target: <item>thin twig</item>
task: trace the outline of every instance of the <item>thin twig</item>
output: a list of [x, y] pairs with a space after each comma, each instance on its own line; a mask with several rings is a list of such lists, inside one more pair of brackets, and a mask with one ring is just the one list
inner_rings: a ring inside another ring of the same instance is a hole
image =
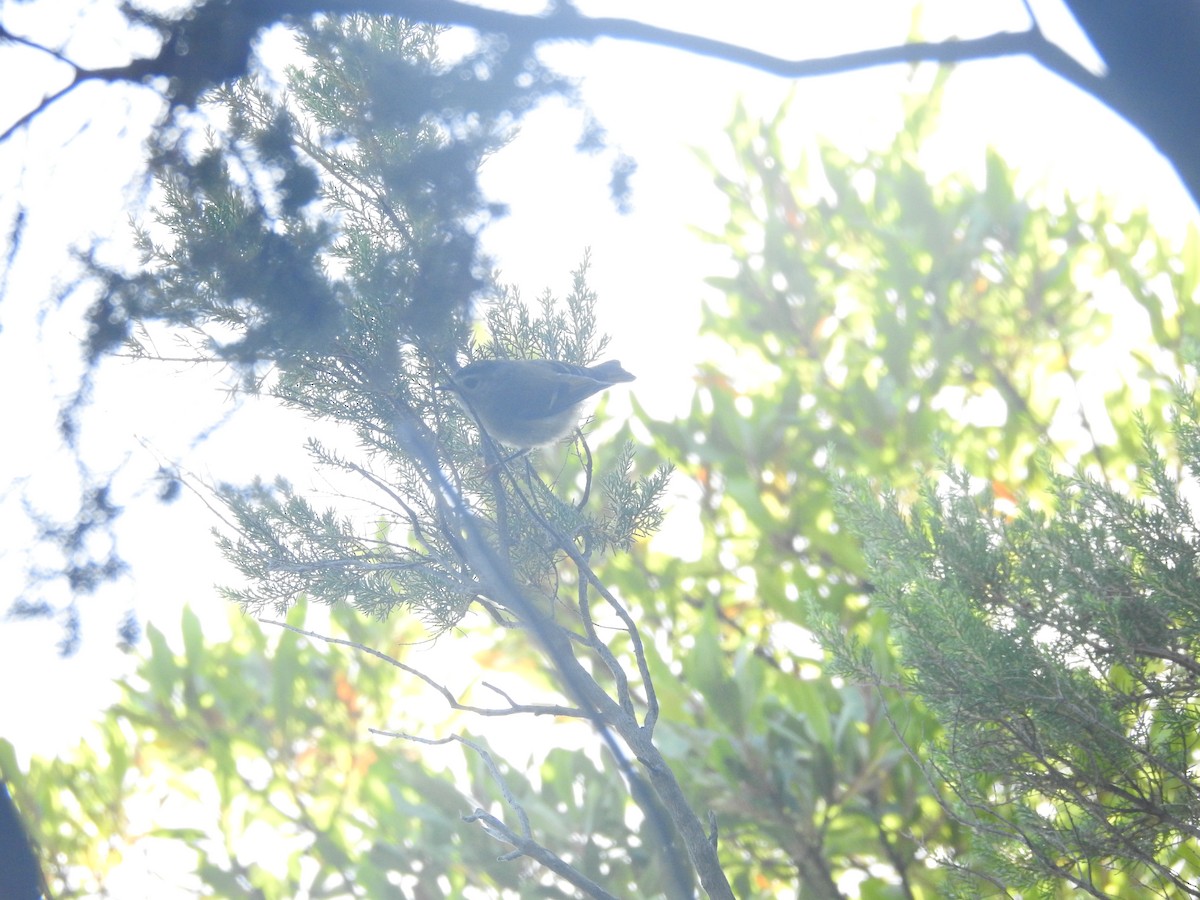
[[499, 857], [500, 861], [508, 862], [524, 856], [529, 857], [588, 895], [599, 900], [618, 900], [615, 896], [607, 892], [598, 884], [566, 862], [562, 858], [534, 840], [528, 816], [509, 788], [493, 757], [486, 749], [475, 742], [457, 735], [434, 739], [398, 732], [392, 732], [370, 729], [373, 734], [431, 745], [443, 745], [454, 742], [460, 743], [474, 751], [482, 760], [490, 772], [505, 801], [515, 812], [520, 822], [520, 835], [516, 833], [501, 820], [478, 807], [472, 813], [462, 817], [465, 823], [479, 822], [490, 836], [513, 846], [514, 850]]
[[420, 679], [440, 694], [452, 709], [469, 712], [485, 716], [504, 716], [518, 714], [548, 715], [575, 718], [591, 718], [578, 708], [550, 704], [518, 704], [502, 694], [511, 706], [504, 708], [486, 708], [463, 704], [457, 700], [449, 690], [418, 669], [408, 665], [380, 651], [353, 640], [338, 638], [299, 628], [282, 621], [260, 618], [261, 623], [277, 626], [301, 635], [333, 644], [346, 646], [375, 657]]

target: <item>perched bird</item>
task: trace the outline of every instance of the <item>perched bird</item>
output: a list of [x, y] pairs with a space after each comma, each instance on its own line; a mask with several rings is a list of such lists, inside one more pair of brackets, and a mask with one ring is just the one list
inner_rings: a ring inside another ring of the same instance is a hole
[[551, 360], [517, 360], [498, 359], [477, 361], [455, 372], [450, 386], [462, 404], [492, 438], [511, 447], [526, 450], [554, 443], [567, 437], [578, 424], [585, 400], [612, 385], [636, 379], [615, 360], [592, 366], [582, 366]]

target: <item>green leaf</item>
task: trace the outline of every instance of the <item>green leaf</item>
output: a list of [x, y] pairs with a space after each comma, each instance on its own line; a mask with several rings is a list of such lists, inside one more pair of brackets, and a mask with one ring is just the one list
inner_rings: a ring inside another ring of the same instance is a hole
[[715, 614], [710, 606], [703, 617], [703, 625], [695, 635], [695, 646], [692, 652], [686, 654], [683, 659], [684, 678], [687, 684], [700, 692], [705, 699], [707, 707], [731, 734], [740, 734], [745, 728], [745, 714], [738, 686], [726, 673], [726, 661], [720, 647]]

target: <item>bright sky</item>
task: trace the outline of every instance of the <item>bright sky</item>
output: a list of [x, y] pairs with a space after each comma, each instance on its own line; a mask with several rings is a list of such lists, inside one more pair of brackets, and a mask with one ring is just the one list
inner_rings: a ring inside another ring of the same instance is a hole
[[[518, 140], [486, 166], [485, 186], [513, 212], [487, 233], [487, 248], [528, 299], [548, 288], [564, 293], [585, 247], [591, 247], [606, 328], [616, 334], [611, 353], [639, 377], [636, 396], [656, 415], [678, 412], [690, 393], [696, 323], [706, 276], [721, 270], [722, 255], [696, 238], [692, 226], [715, 231], [723, 225], [722, 201], [691, 152], [694, 146], [726, 159], [723, 130], [740, 95], [757, 115], [772, 116], [790, 92], [795, 96], [787, 141], [798, 150], [821, 134], [852, 148], [887, 139], [898, 123], [902, 71], [878, 70], [793, 84], [731, 65], [662, 49], [611, 42], [548, 49], [545, 58], [583, 79], [584, 97], [613, 140], [638, 161], [631, 214], [621, 217], [609, 204], [605, 163], [576, 155], [577, 115], [556, 108], [533, 114]], [[0, 692], [0, 733], [18, 738], [25, 748], [48, 752], [73, 738], [111, 692], [106, 680], [132, 664], [110, 647], [113, 623], [130, 607], [173, 634], [184, 601], [206, 614], [206, 628], [218, 633], [227, 611], [210, 586], [234, 579], [212, 550], [210, 514], [192, 498], [161, 508], [144, 482], [164, 457], [211, 481], [243, 481], [284, 470], [319, 488], [299, 448], [310, 426], [256, 407], [203, 440], [200, 433], [224, 416], [229, 400], [207, 372], [119, 364], [105, 367], [84, 432], [88, 458], [98, 469], [124, 467], [120, 551], [132, 566], [132, 577], [79, 605], [84, 615], [84, 648], [72, 661], [55, 660], [58, 624], [0, 622], [0, 676], [30, 686], [25, 693]], [[73, 494], [73, 471], [55, 447], [56, 406], [76, 386], [79, 301], [45, 312], [62, 279], [71, 277], [64, 248], [87, 246], [93, 234], [109, 236], [106, 252], [125, 252], [129, 205], [139, 200], [138, 145], [158, 107], [147, 90], [92, 85], [69, 96], [0, 147], [0, 210], [7, 222], [13, 202], [28, 203], [30, 215], [16, 264], [5, 275], [0, 337], [0, 421], [6, 422], [5, 473], [22, 481], [0, 489], [0, 523], [8, 552], [0, 560], [4, 598], [20, 593], [30, 532], [21, 508], [22, 491], [65, 514]], [[979, 171], [988, 143], [1038, 181], [1087, 195], [1102, 191], [1153, 209], [1163, 231], [1174, 236], [1195, 213], [1171, 170], [1138, 134], [1100, 106], [1023, 59], [964, 64], [951, 81], [943, 132], [929, 151], [931, 165]], [[733, 17], [728, 2], [596, 2], [579, 6], [717, 36], [789, 57], [819, 56], [898, 42], [911, 30], [912, 7], [894, 0], [814, 4], [775, 0], [741, 3]], [[69, 40], [67, 53], [86, 65], [113, 64], [115, 0], [46, 0], [0, 7], [5, 27], [52, 44]], [[1025, 26], [1024, 8], [1018, 0], [926, 3], [921, 30], [928, 38], [965, 37]], [[0, 47], [0, 123], [7, 123], [60, 83], [61, 74], [34, 53]], [[1058, 0], [1034, 4], [1047, 17], [1059, 10]]]

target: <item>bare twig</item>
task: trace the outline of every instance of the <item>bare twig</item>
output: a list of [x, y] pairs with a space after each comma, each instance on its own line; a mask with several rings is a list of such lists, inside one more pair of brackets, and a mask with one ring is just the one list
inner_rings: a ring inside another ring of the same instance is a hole
[[474, 751], [482, 760], [490, 772], [505, 801], [515, 812], [520, 822], [520, 834], [516, 833], [501, 820], [480, 808], [463, 817], [464, 823], [480, 822], [486, 832], [493, 837], [513, 846], [514, 850], [499, 857], [500, 861], [512, 861], [523, 856], [528, 857], [548, 869], [586, 894], [599, 900], [618, 900], [614, 896], [545, 847], [533, 840], [528, 815], [512, 793], [491, 754], [477, 743], [457, 735], [434, 739], [398, 732], [392, 732], [370, 729], [373, 734], [431, 745], [443, 745], [454, 742], [460, 743]]
[[380, 659], [397, 668], [420, 679], [440, 694], [452, 709], [488, 716], [504, 716], [516, 714], [548, 715], [575, 718], [588, 718], [587, 714], [576, 708], [551, 704], [517, 704], [506, 695], [489, 685], [491, 689], [508, 700], [510, 705], [504, 708], [478, 707], [460, 703], [448, 689], [419, 670], [400, 661], [380, 651], [353, 640], [338, 638], [299, 628], [282, 621], [259, 618], [260, 623], [277, 626], [301, 635], [333, 644], [347, 646]]

